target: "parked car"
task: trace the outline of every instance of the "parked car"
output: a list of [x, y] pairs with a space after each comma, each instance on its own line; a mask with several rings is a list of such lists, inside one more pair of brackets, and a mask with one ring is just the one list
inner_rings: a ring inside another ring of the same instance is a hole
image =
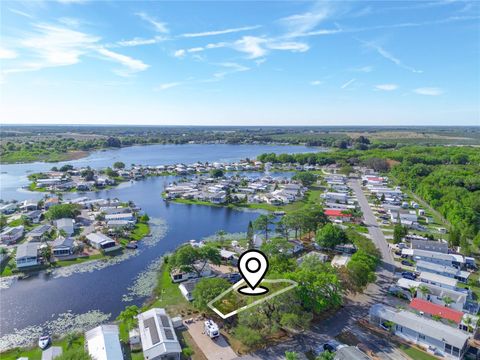
[[51, 339], [49, 335], [43, 335], [42, 337], [41, 335], [38, 341], [38, 345], [40, 348], [40, 349], [44, 350], [50, 345]]
[[241, 277], [240, 273], [230, 273], [225, 276], [225, 279], [231, 283], [234, 284], [241, 280], [242, 279], [242, 275]]
[[401, 263], [403, 265], [408, 266], [412, 266], [412, 263], [410, 261], [406, 260], [402, 260]]
[[416, 279], [416, 275], [415, 273], [406, 271], [401, 273], [402, 277], [410, 280], [414, 280]]
[[326, 351], [335, 352], [340, 349], [347, 346], [347, 345], [337, 342], [339, 341], [333, 340], [329, 340], [329, 341], [313, 349], [313, 353], [314, 352], [316, 356]]

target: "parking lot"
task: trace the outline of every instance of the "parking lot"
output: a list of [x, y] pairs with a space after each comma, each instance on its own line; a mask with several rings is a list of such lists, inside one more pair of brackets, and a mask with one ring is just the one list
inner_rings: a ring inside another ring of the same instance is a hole
[[194, 340], [197, 345], [205, 355], [207, 359], [212, 360], [230, 360], [238, 357], [221, 334], [216, 340], [210, 339], [204, 332], [204, 321], [196, 321], [192, 323], [187, 325], [186, 324], [189, 333]]

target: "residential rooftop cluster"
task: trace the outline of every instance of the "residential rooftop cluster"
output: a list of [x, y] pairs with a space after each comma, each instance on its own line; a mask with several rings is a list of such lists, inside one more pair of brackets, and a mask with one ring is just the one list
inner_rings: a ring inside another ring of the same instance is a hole
[[[132, 203], [122, 203], [118, 200], [92, 199], [81, 197], [68, 200], [63, 200], [56, 196], [51, 196], [39, 201], [27, 200], [20, 203], [12, 202], [3, 205], [1, 211], [6, 223], [0, 234], [0, 245], [4, 250], [3, 261], [10, 261], [7, 265], [14, 271], [36, 270], [46, 265], [62, 260], [86, 259], [93, 255], [114, 252], [123, 248], [121, 239], [128, 239], [130, 234], [134, 229], [138, 220], [139, 209]], [[51, 216], [51, 212], [56, 211], [63, 217]], [[65, 204], [69, 208], [62, 208]]]

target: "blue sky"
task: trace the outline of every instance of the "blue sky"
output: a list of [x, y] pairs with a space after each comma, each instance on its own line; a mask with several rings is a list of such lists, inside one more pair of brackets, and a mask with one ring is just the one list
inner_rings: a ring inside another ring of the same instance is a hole
[[346, 2], [268, 1], [219, 2], [109, 1], [1, 1], [1, 77], [0, 116], [4, 123], [142, 124], [165, 125], [480, 125], [480, 3], [476, 1], [350, 1]]

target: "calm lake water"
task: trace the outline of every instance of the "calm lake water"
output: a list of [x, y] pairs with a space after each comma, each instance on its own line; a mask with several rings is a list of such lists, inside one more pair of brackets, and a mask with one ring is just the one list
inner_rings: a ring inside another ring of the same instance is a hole
[[[175, 249], [179, 245], [191, 239], [200, 239], [214, 234], [221, 229], [230, 232], [246, 232], [248, 222], [256, 218], [258, 213], [225, 208], [169, 203], [162, 200], [161, 195], [165, 185], [178, 178], [172, 177], [153, 177], [133, 183], [125, 183], [114, 189], [94, 193], [80, 194], [92, 198], [118, 198], [122, 200], [132, 200], [154, 219], [159, 219], [167, 225], [167, 232], [158, 242], [150, 246], [141, 244], [136, 255], [130, 257], [126, 260], [102, 269], [79, 273], [64, 277], [49, 276], [44, 272], [23, 280], [15, 281], [6, 288], [0, 290], [0, 338], [33, 326], [41, 326], [67, 312], [82, 314], [92, 310], [97, 310], [115, 317], [126, 306], [132, 304], [140, 304], [145, 300], [145, 296], [135, 296], [129, 301], [122, 301], [122, 297], [128, 294], [137, 277], [164, 254]], [[233, 161], [267, 152], [299, 152], [314, 151], [310, 148], [285, 146], [184, 145], [179, 146], [167, 145], [129, 148], [92, 154], [89, 158], [70, 162], [75, 165], [89, 165], [93, 167], [104, 167], [119, 159], [128, 164], [133, 163], [140, 164], [192, 163], [196, 161]], [[28, 171], [39, 171], [51, 169], [52, 164], [38, 163], [34, 164], [12, 165], [1, 166], [3, 171], [1, 187], [3, 199], [9, 199], [5, 194], [17, 199], [35, 198], [31, 192], [18, 192], [19, 178], [25, 177]], [[16, 188], [13, 183], [3, 184], [4, 175], [15, 179]], [[69, 193], [66, 197], [75, 197], [80, 195]]]

